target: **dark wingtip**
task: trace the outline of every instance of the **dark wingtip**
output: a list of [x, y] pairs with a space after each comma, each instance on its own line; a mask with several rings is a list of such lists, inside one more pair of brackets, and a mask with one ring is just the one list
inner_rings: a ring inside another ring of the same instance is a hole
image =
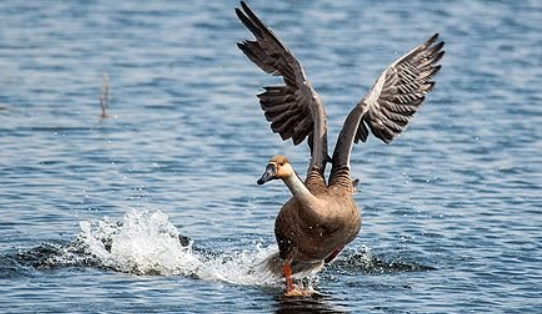
[[245, 1], [240, 1], [241, 6], [245, 12], [250, 11], [251, 11], [251, 10], [248, 5], [247, 5]]
[[444, 44], [444, 42], [442, 41], [436, 44], [431, 48], [431, 52], [435, 52], [439, 51], [443, 48]]
[[[442, 68], [442, 65], [439, 64], [439, 65], [434, 66], [434, 69], [433, 67], [432, 72], [429, 77], [431, 78], [435, 76], [439, 73]], [[436, 60], [435, 62], [437, 62]]]
[[357, 144], [359, 143], [359, 141], [363, 142], [364, 144], [367, 140], [368, 136], [367, 136], [359, 135], [361, 136], [356, 136], [354, 139], [354, 143]]
[[236, 44], [239, 49], [244, 52], [245, 52], [246, 48], [245, 44], [243, 42], [239, 42]]
[[440, 34], [436, 33], [428, 39], [422, 44], [418, 47], [418, 51], [424, 50], [431, 46], [431, 45], [437, 41], [439, 35]]
[[440, 51], [437, 55], [432, 62], [434, 64], [440, 61], [444, 55], [445, 53], [445, 51]]
[[438, 40], [439, 35], [440, 34], [436, 33], [428, 39], [425, 44], [426, 48], [427, 47], [431, 45]]
[[239, 8], [235, 8], [236, 15], [237, 15], [240, 20], [242, 18], [240, 17], [244, 14], [243, 13]]

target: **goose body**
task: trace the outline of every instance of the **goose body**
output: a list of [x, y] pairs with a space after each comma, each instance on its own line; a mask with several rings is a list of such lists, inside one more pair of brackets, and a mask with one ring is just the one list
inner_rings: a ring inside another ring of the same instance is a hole
[[[324, 261], [340, 251], [345, 245], [353, 240], [361, 228], [361, 215], [352, 197], [353, 187], [336, 185], [328, 187], [317, 170], [309, 181], [302, 182], [293, 171], [289, 175], [284, 175], [282, 179], [290, 189], [293, 195], [282, 207], [277, 217], [275, 225], [275, 233], [277, 237], [281, 258], [286, 259], [291, 255], [302, 261], [313, 262], [319, 262]], [[277, 156], [270, 161], [279, 164], [283, 161], [283, 166], [291, 166], [285, 156]], [[308, 194], [305, 196], [299, 196], [304, 193]]]
[[[306, 179], [302, 180], [284, 155], [270, 158], [263, 176], [257, 181], [260, 185], [275, 179], [281, 179], [292, 193], [292, 197], [281, 208], [275, 222], [275, 234], [279, 250], [278, 254], [269, 257], [265, 263], [266, 270], [277, 275], [282, 274], [286, 279], [286, 296], [304, 295], [293, 283], [292, 276], [301, 276], [320, 270], [324, 264], [332, 261], [348, 243], [356, 237], [361, 227], [361, 214], [352, 196], [358, 181], [351, 179], [350, 172], [350, 157], [353, 144], [366, 141], [370, 133], [388, 144], [402, 132], [423, 103], [426, 94], [435, 86], [431, 78], [441, 69], [437, 63], [445, 53], [442, 49], [444, 42], [437, 42], [438, 34], [413, 49], [386, 68], [366, 95], [354, 107], [347, 117], [338, 138], [331, 158], [328, 153], [326, 115], [320, 98], [309, 82], [300, 64], [291, 52], [269, 28], [263, 24], [256, 14], [242, 1], [241, 8], [236, 8], [236, 15], [254, 36], [255, 40], [246, 40], [237, 44], [242, 52], [254, 63], [264, 71], [275, 76], [282, 76], [285, 85], [264, 87], [264, 92], [257, 95], [266, 118], [271, 124], [271, 129], [285, 140], [291, 139], [296, 146], [307, 139], [311, 153], [311, 157]], [[327, 180], [324, 174], [327, 163], [331, 163], [331, 172]]]

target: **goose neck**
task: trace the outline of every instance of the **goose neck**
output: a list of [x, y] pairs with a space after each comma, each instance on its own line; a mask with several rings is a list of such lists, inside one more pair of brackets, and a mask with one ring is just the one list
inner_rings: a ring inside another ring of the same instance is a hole
[[291, 192], [293, 196], [301, 202], [307, 204], [316, 201], [316, 198], [308, 189], [296, 173], [293, 174], [283, 179], [284, 182]]

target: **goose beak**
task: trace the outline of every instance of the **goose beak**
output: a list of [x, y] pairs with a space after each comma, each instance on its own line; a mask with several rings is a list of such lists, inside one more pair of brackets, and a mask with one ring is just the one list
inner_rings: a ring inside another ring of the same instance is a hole
[[257, 182], [258, 185], [262, 185], [267, 182], [272, 180], [277, 179], [277, 175], [276, 166], [272, 164], [271, 164], [266, 167], [266, 170], [259, 180]]

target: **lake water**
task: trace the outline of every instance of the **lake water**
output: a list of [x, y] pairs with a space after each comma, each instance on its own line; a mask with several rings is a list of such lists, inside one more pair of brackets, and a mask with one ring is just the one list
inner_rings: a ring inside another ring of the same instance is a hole
[[[290, 194], [279, 181], [259, 188], [255, 183], [271, 155], [285, 154], [302, 174], [310, 156], [306, 145], [295, 147], [271, 132], [255, 96], [262, 86], [281, 82], [260, 72], [234, 45], [250, 35], [237, 20], [233, 10], [238, 1], [53, 1], [1, 1], [0, 5], [0, 313], [541, 313], [542, 303], [542, 5], [540, 1], [270, 1], [250, 1], [250, 5], [294, 51], [326, 106], [332, 146], [348, 111], [365, 93], [384, 68], [396, 58], [438, 31], [446, 42], [446, 54], [436, 88], [407, 131], [390, 146], [374, 139], [353, 148], [353, 175], [362, 180], [355, 198], [363, 213], [362, 232], [336, 261], [310, 281], [321, 297], [292, 300], [283, 298], [281, 283], [265, 281], [250, 268], [275, 250], [273, 219]], [[103, 72], [110, 76], [110, 119], [100, 119], [99, 99]]]

